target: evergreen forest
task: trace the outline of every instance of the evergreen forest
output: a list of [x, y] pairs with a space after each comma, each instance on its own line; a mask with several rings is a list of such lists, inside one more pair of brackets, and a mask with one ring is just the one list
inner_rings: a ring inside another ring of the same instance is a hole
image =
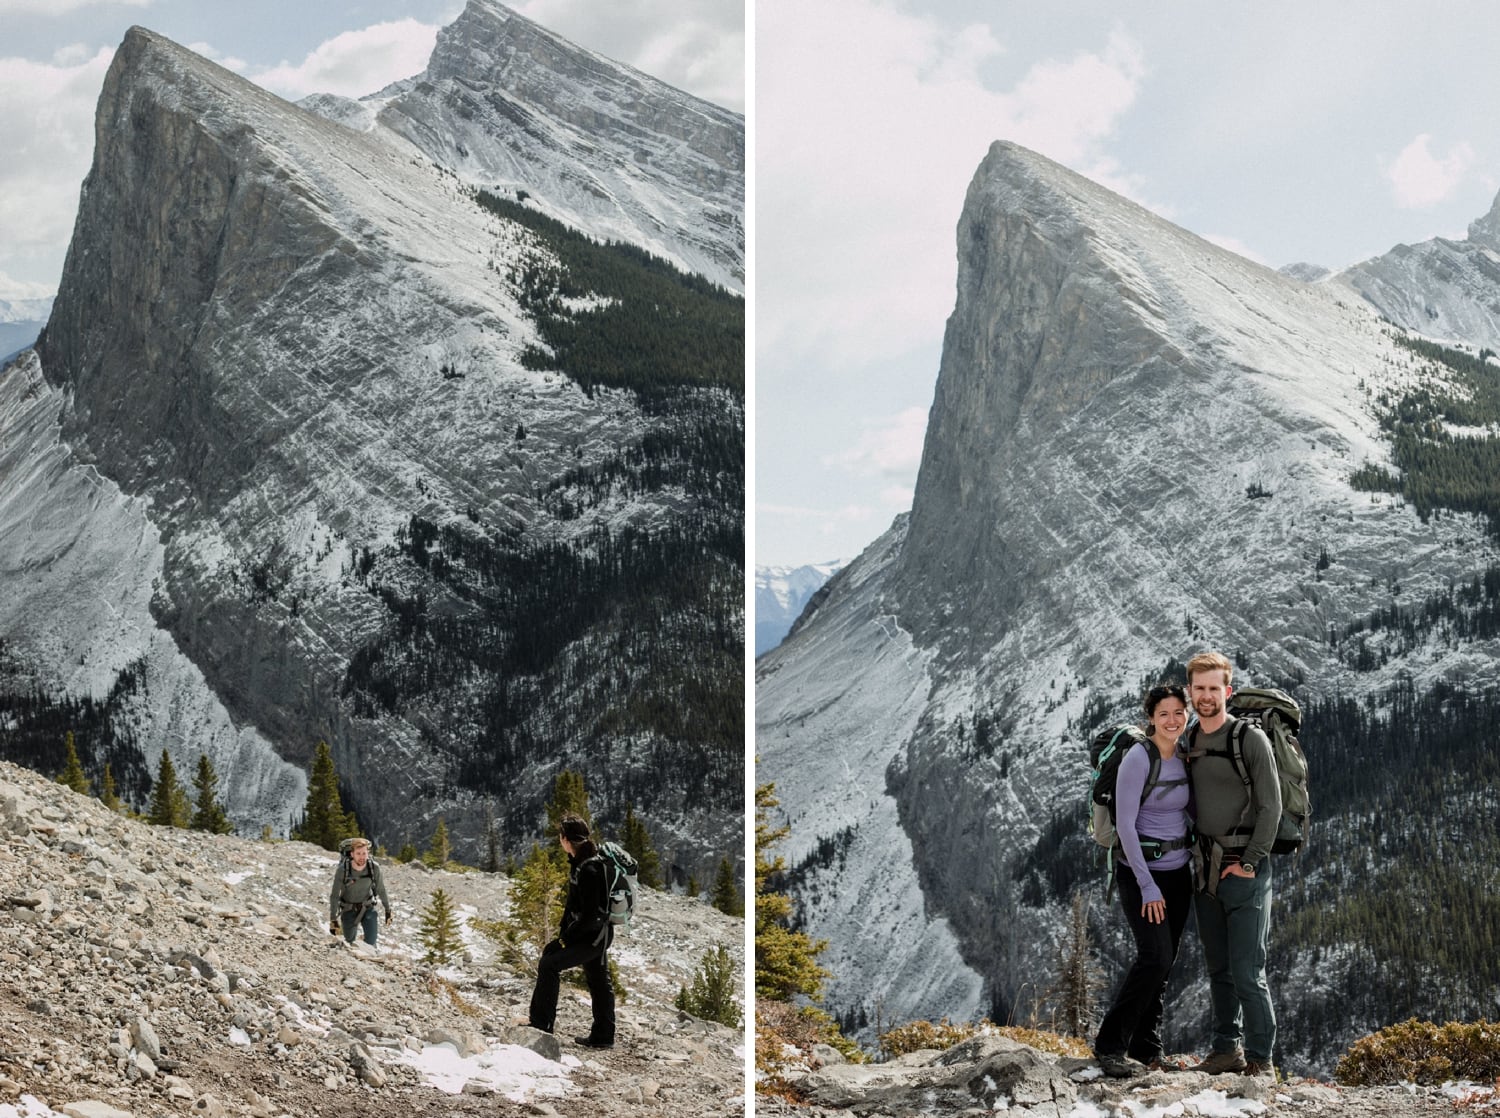
[[[743, 299], [702, 278], [684, 272], [638, 247], [617, 242], [600, 242], [522, 204], [479, 189], [475, 198], [485, 210], [521, 224], [540, 236], [561, 262], [560, 267], [534, 262], [516, 266], [507, 277], [540, 330], [551, 353], [533, 347], [523, 354], [523, 363], [536, 370], [559, 369], [591, 393], [596, 387], [628, 388], [646, 401], [669, 401], [683, 387], [725, 388], [742, 395], [744, 386], [745, 339]], [[570, 309], [564, 300], [593, 300], [589, 309]]]
[[1367, 462], [1351, 475], [1350, 482], [1355, 489], [1398, 494], [1413, 506], [1424, 521], [1441, 509], [1485, 515], [1491, 535], [1500, 536], [1500, 435], [1500, 367], [1490, 362], [1491, 352], [1485, 349], [1476, 355], [1394, 331], [1390, 336], [1398, 345], [1412, 352], [1430, 384], [1452, 385], [1448, 388], [1426, 386], [1403, 392], [1383, 390], [1375, 398], [1380, 423], [1390, 438], [1399, 475]]

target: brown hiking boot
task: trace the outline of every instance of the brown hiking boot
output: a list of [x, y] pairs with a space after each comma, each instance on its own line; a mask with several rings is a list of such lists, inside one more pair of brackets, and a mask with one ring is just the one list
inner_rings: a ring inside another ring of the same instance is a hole
[[1196, 1070], [1205, 1073], [1213, 1075], [1236, 1072], [1244, 1072], [1247, 1066], [1244, 1058], [1239, 1049], [1231, 1052], [1213, 1052], [1197, 1066]]
[[1130, 1078], [1145, 1074], [1146, 1066], [1122, 1053], [1096, 1053], [1095, 1058], [1105, 1075], [1114, 1078]]
[[1274, 1082], [1277, 1078], [1275, 1068], [1270, 1061], [1247, 1060], [1242, 1073], [1246, 1076], [1270, 1076]]

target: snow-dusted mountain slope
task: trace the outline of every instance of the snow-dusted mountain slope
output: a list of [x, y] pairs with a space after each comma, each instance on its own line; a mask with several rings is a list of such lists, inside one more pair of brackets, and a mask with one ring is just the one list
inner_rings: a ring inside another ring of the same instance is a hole
[[1462, 339], [1481, 347], [1500, 350], [1500, 252], [1500, 195], [1488, 213], [1470, 224], [1467, 238], [1461, 241], [1438, 238], [1415, 245], [1398, 245], [1386, 254], [1347, 268], [1333, 280], [1350, 286], [1394, 322], [1432, 337]]
[[[1386, 710], [1398, 694], [1441, 702], [1446, 687], [1493, 683], [1494, 637], [1449, 638], [1413, 623], [1409, 643], [1350, 637], [1377, 612], [1420, 618], [1425, 603], [1479, 577], [1498, 556], [1484, 517], [1445, 511], [1423, 518], [1401, 497], [1351, 487], [1356, 469], [1393, 466], [1392, 447], [1377, 418], [1381, 399], [1454, 376], [1416, 359], [1379, 315], [1344, 286], [1304, 283], [1236, 257], [1021, 147], [994, 145], [971, 184], [958, 230], [959, 277], [911, 517], [831, 582], [817, 610], [757, 665], [757, 780], [774, 780], [793, 830], [788, 853], [810, 933], [833, 943], [832, 1008], [891, 1021], [913, 1016], [1024, 1015], [1050, 984], [1062, 909], [1072, 888], [1094, 885], [1084, 833], [1087, 739], [1105, 721], [1130, 715], [1141, 688], [1203, 648], [1221, 648], [1242, 666], [1236, 680], [1294, 687], [1309, 710], [1309, 753], [1326, 765], [1336, 743], [1330, 713], [1346, 701]], [[1343, 978], [1361, 973], [1353, 949], [1312, 984], [1280, 991], [1290, 1019], [1282, 1034], [1291, 1065], [1313, 1066], [1381, 1011], [1382, 986], [1361, 980], [1346, 994]], [[1328, 792], [1331, 772], [1325, 778], [1321, 837], [1286, 881], [1286, 935], [1304, 905], [1325, 902], [1359, 804]], [[953, 943], [962, 965], [944, 956], [912, 975], [910, 946], [929, 937]], [[1094, 920], [1111, 959], [1122, 950], [1116, 919], [1097, 904]], [[889, 922], [869, 917], [872, 896], [911, 898]], [[1278, 956], [1283, 977], [1307, 962], [1297, 940]], [[1202, 999], [1183, 1000], [1178, 1027], [1196, 1027]], [[1403, 750], [1378, 762], [1395, 788]]]
[[426, 71], [358, 103], [323, 96], [304, 103], [360, 130], [395, 133], [470, 182], [528, 199], [542, 210], [595, 236], [629, 242], [736, 291], [744, 289], [744, 117], [691, 96], [627, 66], [577, 46], [493, 0], [469, 0], [458, 20], [441, 30]]
[[810, 599], [835, 574], [847, 564], [847, 560], [835, 560], [830, 562], [789, 566], [762, 566], [756, 568], [755, 599], [755, 655], [759, 656], [777, 645], [789, 632]]
[[[422, 843], [442, 815], [465, 857], [477, 858], [489, 817], [513, 844], [530, 842], [559, 768], [583, 771], [598, 820], [616, 825], [633, 802], [675, 876], [706, 879], [720, 858], [741, 851], [742, 759], [711, 720], [741, 721], [743, 399], [730, 381], [662, 377], [647, 389], [580, 387], [544, 338], [530, 280], [564, 274], [566, 246], [553, 233], [483, 208], [457, 176], [387, 137], [355, 131], [286, 103], [151, 32], [133, 28], [117, 52], [100, 97], [96, 148], [55, 308], [35, 354], [4, 372], [6, 477], [0, 558], [8, 589], [0, 660], [10, 753], [48, 769], [72, 718], [95, 779], [110, 756], [136, 802], [163, 746], [187, 772], [204, 750], [230, 782], [237, 823], [282, 828], [301, 806], [301, 772], [317, 740], [327, 740], [363, 825], [386, 844]], [[597, 298], [547, 306], [586, 328]]]

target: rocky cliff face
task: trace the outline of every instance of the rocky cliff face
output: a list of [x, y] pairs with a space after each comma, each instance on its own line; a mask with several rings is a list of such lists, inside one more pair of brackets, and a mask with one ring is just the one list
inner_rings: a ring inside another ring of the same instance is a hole
[[[189, 771], [201, 750], [215, 761], [241, 826], [282, 828], [301, 805], [302, 765], [325, 738], [366, 828], [390, 845], [424, 841], [441, 815], [474, 860], [491, 825], [509, 847], [531, 841], [557, 768], [582, 770], [602, 821], [615, 826], [633, 801], [678, 877], [707, 878], [720, 857], [740, 850], [740, 759], [673, 712], [691, 705], [675, 687], [728, 707], [739, 695], [710, 672], [743, 634], [739, 552], [710, 542], [741, 521], [742, 464], [726, 449], [709, 482], [681, 483], [688, 436], [707, 430], [732, 441], [742, 429], [742, 401], [733, 387], [660, 385], [649, 402], [630, 389], [584, 389], [537, 356], [549, 354], [517, 277], [561, 267], [546, 235], [482, 208], [457, 178], [388, 134], [358, 132], [287, 104], [150, 32], [133, 28], [117, 53], [100, 98], [95, 154], [56, 305], [35, 356], [4, 371], [9, 467], [0, 555], [27, 593], [7, 598], [4, 658], [14, 695], [34, 685], [60, 701], [90, 694], [109, 707], [85, 752], [102, 770], [105, 737], [152, 770], [163, 746]], [[659, 646], [640, 637], [639, 610], [659, 620]], [[23, 722], [45, 737], [44, 717], [28, 707]]]
[[402, 135], [441, 164], [475, 182], [536, 195], [550, 212], [593, 234], [634, 243], [738, 291], [744, 287], [744, 118], [670, 87], [649, 76], [570, 43], [493, 0], [470, 0], [460, 18], [442, 30], [426, 72], [375, 99], [378, 125]]
[[[832, 940], [833, 1008], [888, 1020], [990, 1013], [1000, 1022], [1025, 1014], [1050, 984], [1062, 900], [1094, 878], [1083, 833], [1087, 738], [1105, 721], [1130, 716], [1141, 689], [1204, 647], [1222, 649], [1241, 664], [1238, 680], [1296, 687], [1308, 707], [1345, 698], [1374, 703], [1398, 685], [1425, 691], [1486, 676], [1494, 639], [1452, 642], [1430, 633], [1387, 655], [1356, 660], [1338, 638], [1381, 607], [1410, 608], [1482, 573], [1496, 553], [1483, 516], [1419, 515], [1401, 500], [1351, 487], [1357, 467], [1391, 462], [1374, 397], [1404, 391], [1426, 375], [1370, 307], [1339, 285], [1299, 283], [1221, 250], [1028, 151], [997, 143], [972, 180], [958, 232], [959, 278], [910, 523], [885, 536], [831, 585], [821, 608], [757, 666], [757, 743], [762, 779], [774, 779], [793, 830], [793, 878], [812, 934]], [[1356, 1029], [1378, 1010], [1345, 1004], [1346, 1018], [1299, 1031], [1343, 979], [1319, 973], [1320, 995], [1288, 986], [1283, 1038], [1292, 1062], [1326, 1059], [1332, 1029]], [[1299, 904], [1327, 904], [1331, 880], [1307, 858], [1287, 882], [1288, 921]], [[1349, 858], [1336, 816], [1359, 805], [1325, 798], [1323, 858]], [[1094, 920], [1108, 961], [1125, 954], [1116, 919], [1099, 904]], [[1204, 1002], [1198, 993], [1181, 1000], [1181, 1028], [1197, 1027]], [[935, 945], [924, 970], [909, 967], [917, 942]], [[868, 920], [875, 896], [891, 910]]]

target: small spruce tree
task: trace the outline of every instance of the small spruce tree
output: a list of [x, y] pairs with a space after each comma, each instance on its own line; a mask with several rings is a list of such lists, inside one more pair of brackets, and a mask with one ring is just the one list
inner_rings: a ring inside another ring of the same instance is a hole
[[657, 889], [661, 888], [660, 858], [651, 841], [650, 835], [644, 823], [634, 814], [633, 805], [627, 804], [621, 844], [636, 860], [638, 865], [637, 878], [641, 885]]
[[106, 763], [102, 779], [102, 790], [100, 796], [101, 802], [110, 810], [114, 812], [122, 812], [125, 806], [118, 794], [111, 767]]
[[768, 857], [767, 850], [790, 833], [787, 826], [773, 827], [769, 821], [770, 811], [780, 804], [774, 794], [774, 784], [769, 783], [756, 788], [755, 858], [755, 988], [758, 997], [787, 1001], [799, 994], [814, 1000], [821, 998], [826, 971], [816, 963], [816, 956], [827, 947], [827, 940], [812, 941], [804, 932], [790, 930], [792, 899], [786, 894], [772, 889], [773, 878], [786, 867], [782, 856]]
[[719, 864], [714, 884], [710, 896], [710, 903], [716, 908], [729, 915], [743, 917], [744, 913], [744, 901], [729, 860], [726, 856]]
[[431, 896], [430, 903], [421, 916], [419, 932], [419, 939], [427, 950], [423, 957], [425, 962], [435, 965], [444, 965], [456, 959], [462, 953], [462, 946], [459, 919], [451, 901], [443, 889], [436, 889]]
[[327, 743], [321, 741], [316, 746], [309, 781], [307, 798], [301, 825], [293, 829], [293, 838], [312, 843], [329, 850], [337, 850], [342, 839], [360, 834], [358, 824], [352, 812], [346, 812], [342, 803], [335, 766]]
[[565, 891], [568, 875], [565, 857], [559, 847], [534, 845], [512, 883], [510, 898], [511, 919], [518, 927], [523, 941], [539, 956], [542, 949], [557, 933], [565, 902]]
[[1095, 1024], [1095, 996], [1102, 984], [1098, 968], [1093, 962], [1088, 927], [1089, 902], [1084, 890], [1080, 889], [1073, 894], [1067, 928], [1057, 944], [1057, 984], [1054, 996], [1061, 1031], [1067, 1036], [1085, 1038], [1091, 1035]]
[[443, 868], [451, 859], [452, 850], [444, 817], [439, 816], [438, 820], [427, 850], [423, 856], [424, 864], [434, 868]]
[[71, 730], [65, 733], [65, 761], [63, 769], [55, 781], [82, 795], [92, 796], [91, 783], [85, 773], [76, 750], [74, 735]]
[[221, 802], [217, 798], [218, 779], [212, 763], [205, 754], [201, 753], [194, 782], [196, 797], [196, 805], [191, 821], [191, 829], [217, 834], [229, 834], [234, 829]]
[[147, 816], [148, 822], [158, 825], [188, 828], [192, 815], [191, 805], [186, 792], [179, 782], [173, 765], [167, 751], [162, 749], [158, 771], [152, 792], [151, 805]]
[[676, 1007], [697, 1017], [714, 1021], [732, 1028], [739, 1028], [742, 1018], [741, 1010], [734, 998], [736, 987], [732, 954], [727, 947], [721, 944], [703, 955], [699, 966], [693, 974], [691, 987], [682, 986], [675, 1002]]
[[395, 857], [398, 863], [405, 864], [415, 861], [418, 857], [418, 852], [413, 843], [408, 840], [400, 847]]
[[696, 876], [689, 874], [686, 885], [686, 895], [691, 898], [697, 898], [701, 893], [701, 887]]

